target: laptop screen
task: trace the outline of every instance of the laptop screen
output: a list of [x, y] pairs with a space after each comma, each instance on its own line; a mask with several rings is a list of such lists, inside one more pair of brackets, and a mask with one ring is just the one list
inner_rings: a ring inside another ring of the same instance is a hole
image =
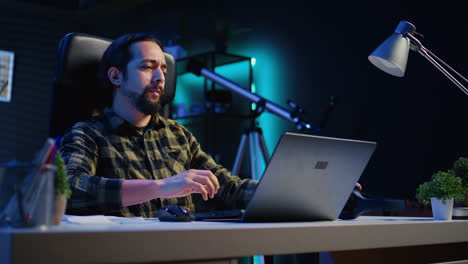
[[375, 142], [362, 141], [309, 135], [293, 133], [285, 133], [281, 137], [252, 199], [249, 203], [241, 220], [245, 222], [309, 221], [330, 220], [337, 219], [354, 187], [362, 174], [374, 151], [376, 146]]

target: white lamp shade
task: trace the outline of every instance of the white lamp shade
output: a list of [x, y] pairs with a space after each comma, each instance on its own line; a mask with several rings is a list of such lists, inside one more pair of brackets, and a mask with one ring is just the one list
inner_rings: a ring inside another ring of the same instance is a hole
[[394, 33], [382, 43], [368, 58], [371, 63], [378, 68], [387, 73], [399, 77], [403, 77], [405, 73], [408, 57], [410, 45], [410, 40], [401, 34], [397, 33]]

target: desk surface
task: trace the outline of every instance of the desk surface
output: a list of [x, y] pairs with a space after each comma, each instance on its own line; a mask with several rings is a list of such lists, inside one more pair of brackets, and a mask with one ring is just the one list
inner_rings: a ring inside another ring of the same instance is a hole
[[430, 218], [394, 217], [362, 217], [350, 221], [337, 221], [281, 223], [238, 223], [216, 222], [195, 222], [181, 223], [159, 222], [111, 225], [77, 225], [67, 224], [46, 229], [0, 229], [0, 263], [102, 263], [122, 263], [155, 262], [212, 259], [253, 255], [265, 255], [378, 248], [435, 244], [468, 242], [468, 220], [436, 221]]

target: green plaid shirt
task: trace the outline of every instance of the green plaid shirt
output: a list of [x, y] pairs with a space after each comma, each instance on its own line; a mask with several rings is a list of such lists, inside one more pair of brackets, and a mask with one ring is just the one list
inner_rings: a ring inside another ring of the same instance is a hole
[[[153, 116], [145, 130], [134, 126], [117, 116], [111, 109], [105, 109], [104, 114], [76, 124], [63, 136], [60, 149], [64, 158], [72, 190], [72, 194], [67, 206], [67, 213], [74, 214], [104, 214], [126, 216], [132, 216], [155, 217], [158, 209], [167, 205], [180, 205], [194, 212], [210, 209], [210, 206], [218, 206], [214, 209], [243, 208], [254, 193], [257, 181], [232, 176], [229, 171], [214, 162], [212, 158], [202, 151], [199, 144], [191, 133], [184, 127], [175, 121], [165, 119], [158, 115]], [[207, 203], [203, 200], [200, 194], [193, 194], [185, 197], [175, 198], [163, 198], [155, 199], [136, 205], [123, 207], [121, 199], [121, 188], [123, 179], [164, 179], [178, 174], [190, 169], [210, 170], [218, 179], [221, 187], [213, 200]]]

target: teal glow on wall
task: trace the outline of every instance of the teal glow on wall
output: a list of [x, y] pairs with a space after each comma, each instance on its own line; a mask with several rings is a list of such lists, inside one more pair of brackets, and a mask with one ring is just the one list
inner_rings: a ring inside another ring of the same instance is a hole
[[250, 61], [243, 61], [241, 62], [234, 63], [221, 66], [220, 66], [215, 69], [215, 72], [237, 83], [241, 86], [245, 88], [249, 88], [247, 86], [249, 70], [249, 66]]
[[177, 79], [177, 88], [174, 100], [173, 99], [174, 104], [183, 103], [189, 103], [194, 96], [195, 96], [193, 88], [195, 88], [195, 90], [202, 89], [204, 78], [191, 73], [187, 73], [185, 74], [179, 75]]
[[[194, 104], [201, 105], [205, 104], [206, 99], [204, 95], [205, 89], [210, 90], [212, 89], [213, 82], [201, 76], [197, 76], [191, 73], [185, 73], [177, 76], [177, 89], [173, 104], [173, 116], [180, 124], [186, 124], [189, 120], [177, 118], [183, 116], [189, 116], [194, 114], [191, 110]], [[250, 86], [250, 60], [245, 60], [240, 62], [223, 65], [215, 68], [214, 72], [246, 89], [250, 89], [249, 84]], [[234, 92], [231, 91], [233, 101], [231, 113], [245, 115], [249, 114], [251, 106], [250, 102]], [[215, 90], [221, 90], [226, 88], [215, 84]]]
[[[195, 102], [203, 102], [203, 86], [206, 78], [190, 73], [185, 73], [177, 77], [177, 85], [175, 97], [173, 101], [173, 112], [175, 119], [181, 116], [185, 116], [190, 114], [190, 109], [191, 105]], [[182, 119], [178, 119], [176, 120], [183, 125], [189, 120]]]
[[[265, 47], [250, 47], [241, 52], [239, 50], [233, 54], [254, 58], [249, 61], [253, 67], [253, 79], [251, 91], [276, 104], [286, 107], [286, 97], [287, 91], [286, 80], [283, 79], [285, 75], [281, 74], [280, 63], [281, 59], [273, 49], [270, 50]], [[277, 116], [268, 112], [264, 112], [258, 119], [259, 126], [262, 128], [268, 151], [271, 156], [281, 134], [285, 129], [281, 119]], [[236, 80], [248, 78], [248, 61], [227, 65], [215, 68], [217, 73], [232, 80]], [[240, 86], [247, 88], [246, 86]]]
[[[183, 103], [189, 104], [195, 99], [202, 99], [203, 95], [203, 89], [205, 78], [191, 73], [184, 73], [186, 74], [179, 75], [177, 79], [177, 91], [174, 100], [174, 104]], [[248, 89], [249, 60], [241, 62], [220, 66], [215, 68], [214, 72], [228, 79], [233, 81], [238, 84], [242, 87]], [[206, 80], [209, 88], [211, 85], [211, 81]], [[224, 89], [220, 86], [216, 86], [216, 89]]]
[[[266, 46], [264, 42], [256, 46], [253, 42], [243, 47], [239, 47], [233, 50], [232, 52], [239, 55], [255, 58], [251, 60], [253, 67], [253, 89], [255, 93], [276, 104], [286, 107], [286, 96], [288, 87], [285, 78], [286, 74], [282, 74], [281, 63], [282, 59], [272, 46]], [[285, 131], [284, 122], [277, 116], [268, 112], [264, 112], [258, 119], [259, 126], [262, 128], [269, 154], [271, 155], [276, 145], [281, 133]]]
[[[250, 64], [253, 66], [251, 91], [278, 105], [286, 107], [287, 81], [282, 71], [281, 58], [278, 54], [272, 47], [268, 48], [264, 46], [257, 47], [253, 46], [249, 46], [245, 48], [230, 52], [234, 54], [254, 58], [249, 61], [240, 62], [217, 67], [215, 70], [216, 73], [230, 80], [247, 89], [249, 84], [249, 68]], [[198, 101], [204, 102], [203, 87], [206, 81], [209, 88], [211, 82], [202, 77], [189, 73], [178, 76], [177, 83], [177, 89], [176, 96], [174, 100], [175, 105], [182, 104], [188, 113], [191, 104]], [[286, 130], [285, 122], [279, 117], [266, 111], [257, 119], [260, 128], [262, 128], [266, 145], [270, 156], [274, 149], [280, 136]], [[216, 89], [224, 89], [221, 87], [216, 85]], [[183, 124], [183, 120], [177, 120]], [[263, 164], [262, 172], [266, 164]], [[253, 104], [249, 107], [255, 107]], [[246, 98], [244, 102], [248, 102]]]

